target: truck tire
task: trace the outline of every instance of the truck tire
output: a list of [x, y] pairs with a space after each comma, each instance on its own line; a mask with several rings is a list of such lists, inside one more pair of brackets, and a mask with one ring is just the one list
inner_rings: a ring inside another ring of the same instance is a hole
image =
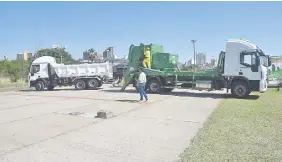
[[80, 80], [75, 81], [75, 88], [78, 90], [83, 90], [87, 87], [86, 86], [84, 81], [80, 79]]
[[50, 85], [47, 87], [48, 92], [49, 91], [53, 91], [54, 90], [54, 86]]
[[104, 84], [101, 82], [100, 82], [99, 83], [98, 87], [100, 87]]
[[147, 86], [149, 91], [149, 92], [154, 93], [156, 94], [161, 92], [161, 84], [158, 80], [154, 79], [153, 79], [149, 81]]
[[38, 91], [43, 91], [45, 89], [45, 85], [43, 81], [37, 81], [35, 85], [35, 89]]
[[236, 98], [246, 98], [250, 93], [250, 89], [248, 85], [243, 81], [234, 81], [236, 82], [232, 83], [231, 88], [231, 94]]
[[100, 84], [98, 80], [96, 79], [90, 79], [87, 81], [87, 85], [89, 89], [97, 89], [95, 88], [99, 87]]
[[174, 88], [164, 88], [164, 92], [172, 92]]

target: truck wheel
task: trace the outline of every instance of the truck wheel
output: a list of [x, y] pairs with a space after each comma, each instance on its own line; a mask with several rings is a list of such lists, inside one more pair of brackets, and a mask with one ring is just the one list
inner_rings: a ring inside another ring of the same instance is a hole
[[82, 80], [77, 80], [75, 83], [75, 88], [78, 90], [84, 90], [86, 87], [85, 82]]
[[164, 92], [172, 92], [174, 88], [164, 88]]
[[87, 83], [89, 88], [91, 89], [95, 89], [96, 88], [100, 86], [98, 85], [100, 85], [98, 80], [96, 79], [89, 79]]
[[101, 81], [98, 86], [99, 87], [101, 87], [103, 84]]
[[48, 92], [49, 91], [50, 91], [54, 90], [54, 86], [50, 85], [47, 87]]
[[247, 97], [250, 93], [250, 90], [248, 85], [243, 81], [236, 81], [232, 84], [231, 89], [231, 93], [234, 97], [239, 98], [243, 98]]
[[148, 88], [149, 92], [154, 93], [160, 93], [161, 91], [161, 85], [159, 81], [154, 79], [152, 81], [151, 79], [148, 83]]
[[35, 87], [36, 90], [39, 91], [43, 91], [45, 87], [44, 82], [42, 81], [37, 81]]

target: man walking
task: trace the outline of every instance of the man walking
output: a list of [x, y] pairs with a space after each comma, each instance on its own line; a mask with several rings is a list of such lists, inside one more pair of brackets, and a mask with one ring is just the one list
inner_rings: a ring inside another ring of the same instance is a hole
[[145, 91], [146, 81], [146, 75], [143, 71], [143, 70], [140, 69], [139, 72], [140, 72], [139, 77], [137, 83], [140, 95], [140, 101], [143, 101], [143, 95], [145, 98], [147, 102], [148, 98], [147, 95]]

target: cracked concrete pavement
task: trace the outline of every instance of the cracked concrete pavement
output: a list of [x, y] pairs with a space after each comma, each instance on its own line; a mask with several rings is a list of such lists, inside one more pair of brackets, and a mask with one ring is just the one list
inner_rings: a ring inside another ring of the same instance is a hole
[[[71, 161], [75, 162], [80, 161], [106, 161], [137, 162], [141, 161], [148, 162], [171, 162], [179, 160], [179, 156], [189, 145], [190, 141], [219, 103], [222, 96], [223, 92], [207, 92], [176, 90], [172, 93], [163, 95], [153, 94], [149, 94], [149, 102], [134, 102], [139, 99], [139, 94], [135, 92], [132, 88], [128, 88], [125, 92], [119, 92], [119, 88], [113, 88], [108, 85], [104, 85], [103, 89], [82, 91], [62, 89], [58, 90], [41, 92], [31, 91], [5, 92], [0, 92], [0, 161], [9, 161], [13, 162], [20, 161], [32, 162], [57, 161], [62, 162], [67, 161]], [[94, 118], [99, 110], [109, 110], [113, 113], [114, 117], [109, 119]], [[80, 112], [80, 115], [69, 115], [73, 112]]]

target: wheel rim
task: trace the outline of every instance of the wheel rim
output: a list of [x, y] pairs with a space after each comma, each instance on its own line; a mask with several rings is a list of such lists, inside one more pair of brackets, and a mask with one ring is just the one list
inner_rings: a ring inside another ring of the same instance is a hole
[[236, 94], [236, 95], [240, 96], [244, 96], [245, 95], [247, 91], [246, 87], [241, 85], [237, 85], [234, 90]]
[[92, 87], [96, 87], [97, 86], [97, 82], [94, 80], [90, 80], [89, 82], [89, 86]]
[[83, 83], [82, 82], [78, 82], [77, 85], [77, 86], [80, 90], [83, 86]]
[[40, 84], [41, 83], [37, 84], [37, 89], [40, 90], [42, 89], [42, 85]]
[[150, 90], [154, 92], [156, 92], [158, 88], [158, 87], [157, 83], [151, 83], [150, 86]]

